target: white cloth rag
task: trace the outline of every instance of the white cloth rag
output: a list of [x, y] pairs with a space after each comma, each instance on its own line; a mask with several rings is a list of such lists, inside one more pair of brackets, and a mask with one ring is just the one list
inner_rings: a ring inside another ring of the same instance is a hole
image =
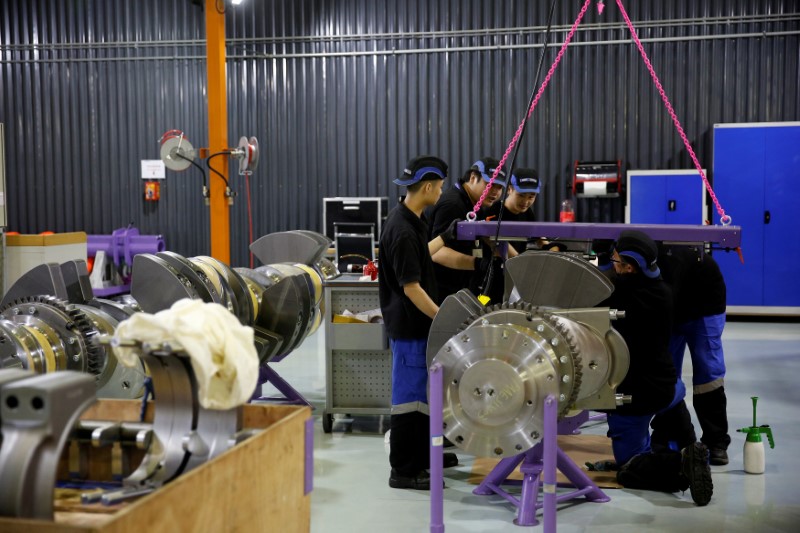
[[[113, 337], [121, 341], [132, 340], [149, 343], [157, 343], [175, 341], [181, 345], [189, 356], [198, 385], [198, 400], [204, 408], [222, 410], [229, 409], [245, 403], [249, 400], [257, 385], [259, 360], [254, 344], [254, 333], [252, 328], [243, 325], [224, 307], [215, 303], [206, 303], [199, 300], [183, 299], [173, 304], [171, 308], [154, 314], [137, 313], [118, 325]], [[138, 364], [138, 348], [116, 346], [113, 351], [124, 366], [132, 367]]]

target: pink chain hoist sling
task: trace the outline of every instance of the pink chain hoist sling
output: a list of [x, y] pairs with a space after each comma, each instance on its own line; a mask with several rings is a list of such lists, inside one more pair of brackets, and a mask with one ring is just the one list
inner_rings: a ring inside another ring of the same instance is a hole
[[[725, 212], [715, 194], [703, 170], [679, 120], [653, 67], [647, 55], [635, 29], [623, 5], [622, 0], [616, 0], [617, 5], [648, 70], [672, 120], [720, 216], [721, 225], [729, 225], [732, 220]], [[592, 0], [585, 0], [579, 13], [536, 95], [526, 115], [518, 127], [503, 156], [480, 197], [473, 208], [467, 215], [467, 221], [475, 221], [479, 209], [500, 171], [504, 166], [513, 148], [519, 140], [526, 122], [531, 116], [542, 95], [574, 35]], [[598, 14], [602, 14], [605, 7], [602, 0], [597, 3]]]

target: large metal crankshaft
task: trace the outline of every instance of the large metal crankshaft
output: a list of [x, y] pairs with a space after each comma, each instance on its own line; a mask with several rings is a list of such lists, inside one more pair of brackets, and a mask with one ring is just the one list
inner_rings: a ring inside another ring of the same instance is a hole
[[[509, 261], [509, 281], [514, 284], [513, 272], [525, 272], [525, 287], [515, 287], [518, 300], [484, 308], [467, 290], [446, 298], [434, 322], [429, 339], [428, 352], [429, 363], [437, 363], [443, 366], [445, 435], [458, 446], [474, 455], [502, 457], [514, 456], [529, 449], [541, 440], [544, 423], [544, 399], [551, 395], [559, 401], [559, 418], [576, 409], [613, 409], [621, 401], [615, 390], [627, 373], [629, 358], [627, 347], [610, 322], [618, 315], [613, 309], [592, 307], [611, 293], [612, 286], [591, 264], [567, 255], [550, 252], [527, 253]], [[538, 286], [531, 282], [531, 272], [538, 272], [537, 278], [548, 282]], [[575, 308], [562, 309], [554, 305], [565, 301]], [[521, 294], [533, 298], [535, 302], [524, 301]]]

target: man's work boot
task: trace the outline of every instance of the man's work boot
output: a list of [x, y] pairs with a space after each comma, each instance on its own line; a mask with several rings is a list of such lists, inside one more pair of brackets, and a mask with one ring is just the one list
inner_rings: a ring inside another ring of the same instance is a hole
[[726, 465], [730, 462], [726, 450], [722, 449], [714, 449], [713, 447], [710, 451], [710, 464], [718, 466], [721, 465]]
[[404, 476], [398, 475], [396, 471], [392, 470], [390, 477], [389, 484], [391, 488], [419, 490], [430, 490], [430, 475], [428, 471], [422, 470], [414, 476]]
[[708, 504], [711, 499], [713, 492], [713, 485], [710, 468], [708, 462], [709, 453], [707, 447], [703, 444], [699, 442], [698, 442], [684, 448], [681, 452], [682, 459], [681, 464], [681, 474], [687, 479], [693, 501], [699, 506], [704, 506]]

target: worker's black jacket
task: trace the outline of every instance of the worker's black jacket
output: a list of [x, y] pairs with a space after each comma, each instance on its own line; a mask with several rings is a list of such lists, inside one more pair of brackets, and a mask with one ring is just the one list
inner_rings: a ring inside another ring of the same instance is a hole
[[432, 321], [429, 317], [420, 311], [404, 293], [403, 285], [415, 282], [419, 282], [422, 289], [435, 301], [437, 292], [433, 264], [428, 247], [428, 225], [402, 203], [391, 209], [383, 226], [379, 249], [379, 297], [383, 317], [388, 336], [394, 339], [422, 339], [427, 338]]
[[674, 320], [677, 325], [706, 316], [710, 316], [726, 313], [726, 285], [718, 265], [709, 254], [701, 253], [694, 247], [662, 247], [657, 261], [664, 279], [672, 288], [674, 297]]
[[[430, 233], [429, 237], [431, 240], [445, 231], [454, 219], [465, 219], [468, 212], [472, 211], [473, 204], [462, 185], [457, 184], [443, 193], [437, 203], [425, 213], [430, 223]], [[439, 298], [434, 300], [438, 305], [449, 295], [469, 287], [473, 275], [478, 275], [472, 270], [456, 270], [434, 263], [434, 268], [437, 284]], [[458, 241], [449, 246], [454, 250], [469, 256], [473, 256], [473, 250], [477, 248], [475, 241]], [[477, 220], [482, 220], [486, 217], [484, 211], [479, 209]]]
[[677, 376], [668, 347], [671, 330], [672, 306], [672, 296], [669, 286], [660, 278], [651, 280], [640, 273], [615, 276], [613, 280], [615, 287], [611, 296], [599, 305], [625, 311], [625, 317], [614, 321], [613, 326], [624, 338], [630, 353], [630, 366], [627, 374], [616, 392], [632, 395], [632, 403], [618, 407], [616, 412], [623, 415], [642, 415], [653, 414], [669, 405], [674, 397]]

